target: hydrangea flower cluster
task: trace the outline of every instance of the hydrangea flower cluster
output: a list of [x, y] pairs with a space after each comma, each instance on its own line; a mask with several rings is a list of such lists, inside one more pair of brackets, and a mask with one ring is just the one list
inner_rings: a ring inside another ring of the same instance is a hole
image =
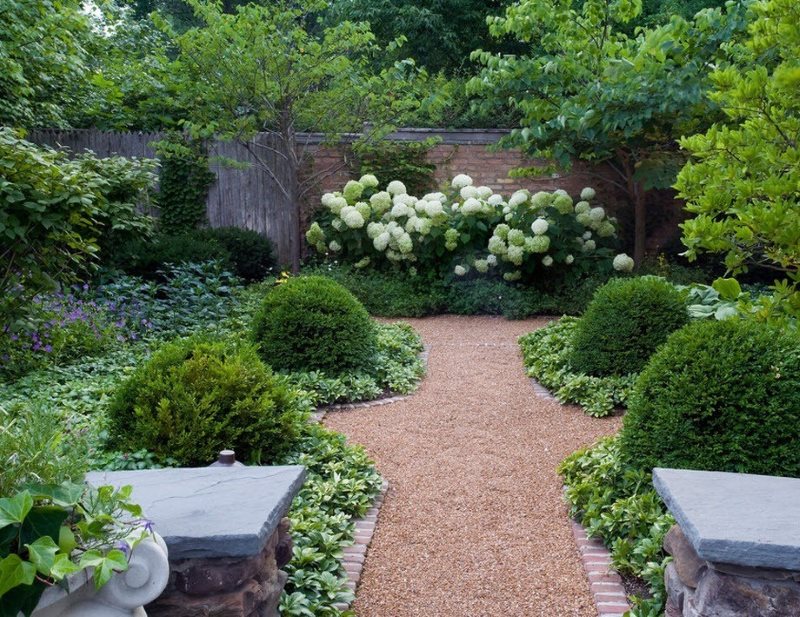
[[457, 174], [444, 192], [431, 192], [419, 198], [409, 194], [401, 181], [393, 180], [382, 191], [377, 177], [369, 175], [347, 182], [341, 191], [323, 194], [321, 201], [324, 210], [306, 233], [306, 240], [321, 253], [352, 263], [358, 268], [389, 266], [402, 267], [411, 274], [421, 270], [436, 270], [443, 276], [457, 276], [495, 274], [509, 281], [531, 279], [567, 269], [601, 267], [626, 271], [634, 267], [628, 255], [614, 256], [612, 249], [616, 239], [616, 220], [608, 216], [604, 208], [595, 202], [596, 191], [585, 187], [576, 201], [564, 190], [532, 192], [520, 189], [507, 198], [485, 186], [477, 186], [467, 174]]

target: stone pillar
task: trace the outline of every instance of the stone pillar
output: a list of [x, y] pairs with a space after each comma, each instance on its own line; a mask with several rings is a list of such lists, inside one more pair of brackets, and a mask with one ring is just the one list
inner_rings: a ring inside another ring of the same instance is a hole
[[797, 522], [800, 504], [800, 480], [739, 474], [662, 469], [655, 469], [654, 484], [678, 523], [665, 536], [664, 549], [674, 558], [664, 572], [667, 595], [666, 617], [800, 617], [800, 527]]

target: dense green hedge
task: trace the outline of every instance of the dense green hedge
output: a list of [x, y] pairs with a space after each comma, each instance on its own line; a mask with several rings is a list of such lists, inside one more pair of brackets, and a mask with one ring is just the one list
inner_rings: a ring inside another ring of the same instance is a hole
[[622, 432], [622, 448], [628, 458], [640, 468], [667, 467], [745, 472], [773, 475], [800, 476], [800, 336], [793, 332], [780, 331], [752, 320], [697, 321], [675, 333], [653, 357], [641, 375], [632, 396]]
[[620, 375], [640, 372], [656, 348], [666, 340], [669, 334], [686, 324], [689, 319], [683, 296], [674, 286], [665, 280], [655, 277], [612, 280], [596, 292], [574, 334], [571, 363], [575, 370], [592, 375]]
[[262, 363], [253, 347], [245, 345], [235, 346], [199, 335], [165, 344], [119, 388], [109, 410], [112, 447], [131, 452], [146, 449], [161, 458], [171, 457], [184, 466], [207, 465], [215, 460], [219, 451], [228, 448], [236, 450], [238, 459], [249, 463], [266, 464], [273, 462], [290, 448], [297, 437], [304, 407], [297, 395], [274, 377], [269, 368]]
[[374, 324], [362, 304], [346, 289], [331, 279], [318, 276], [303, 276], [292, 278], [274, 287], [267, 294], [253, 321], [253, 336], [265, 361], [276, 369], [292, 371], [307, 371], [320, 370], [333, 376], [350, 370], [366, 368], [377, 350]]

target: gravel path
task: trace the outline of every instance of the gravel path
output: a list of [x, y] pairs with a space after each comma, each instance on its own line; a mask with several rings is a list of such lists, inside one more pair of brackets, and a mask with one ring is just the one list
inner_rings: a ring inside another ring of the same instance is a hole
[[537, 398], [525, 374], [516, 342], [518, 336], [544, 324], [548, 320], [507, 321], [501, 318], [446, 316], [409, 321], [431, 347], [427, 377], [415, 395], [395, 404], [328, 414], [324, 423], [366, 447], [390, 486], [369, 551], [354, 607], [358, 617], [596, 616], [596, 612], [567, 518], [556, 466], [569, 452], [619, 428], [619, 418], [592, 419], [576, 408]]

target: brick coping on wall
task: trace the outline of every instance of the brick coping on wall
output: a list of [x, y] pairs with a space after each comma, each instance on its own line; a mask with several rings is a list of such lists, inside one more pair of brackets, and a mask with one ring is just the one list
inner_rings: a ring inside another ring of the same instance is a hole
[[[599, 617], [621, 617], [627, 611], [631, 609], [622, 580], [618, 573], [612, 569], [610, 552], [601, 540], [589, 537], [584, 527], [576, 521], [571, 519], [570, 523], [585, 572], [589, 582], [591, 591]], [[550, 391], [533, 378], [530, 378], [535, 394], [540, 398], [547, 400], [557, 400]]]

